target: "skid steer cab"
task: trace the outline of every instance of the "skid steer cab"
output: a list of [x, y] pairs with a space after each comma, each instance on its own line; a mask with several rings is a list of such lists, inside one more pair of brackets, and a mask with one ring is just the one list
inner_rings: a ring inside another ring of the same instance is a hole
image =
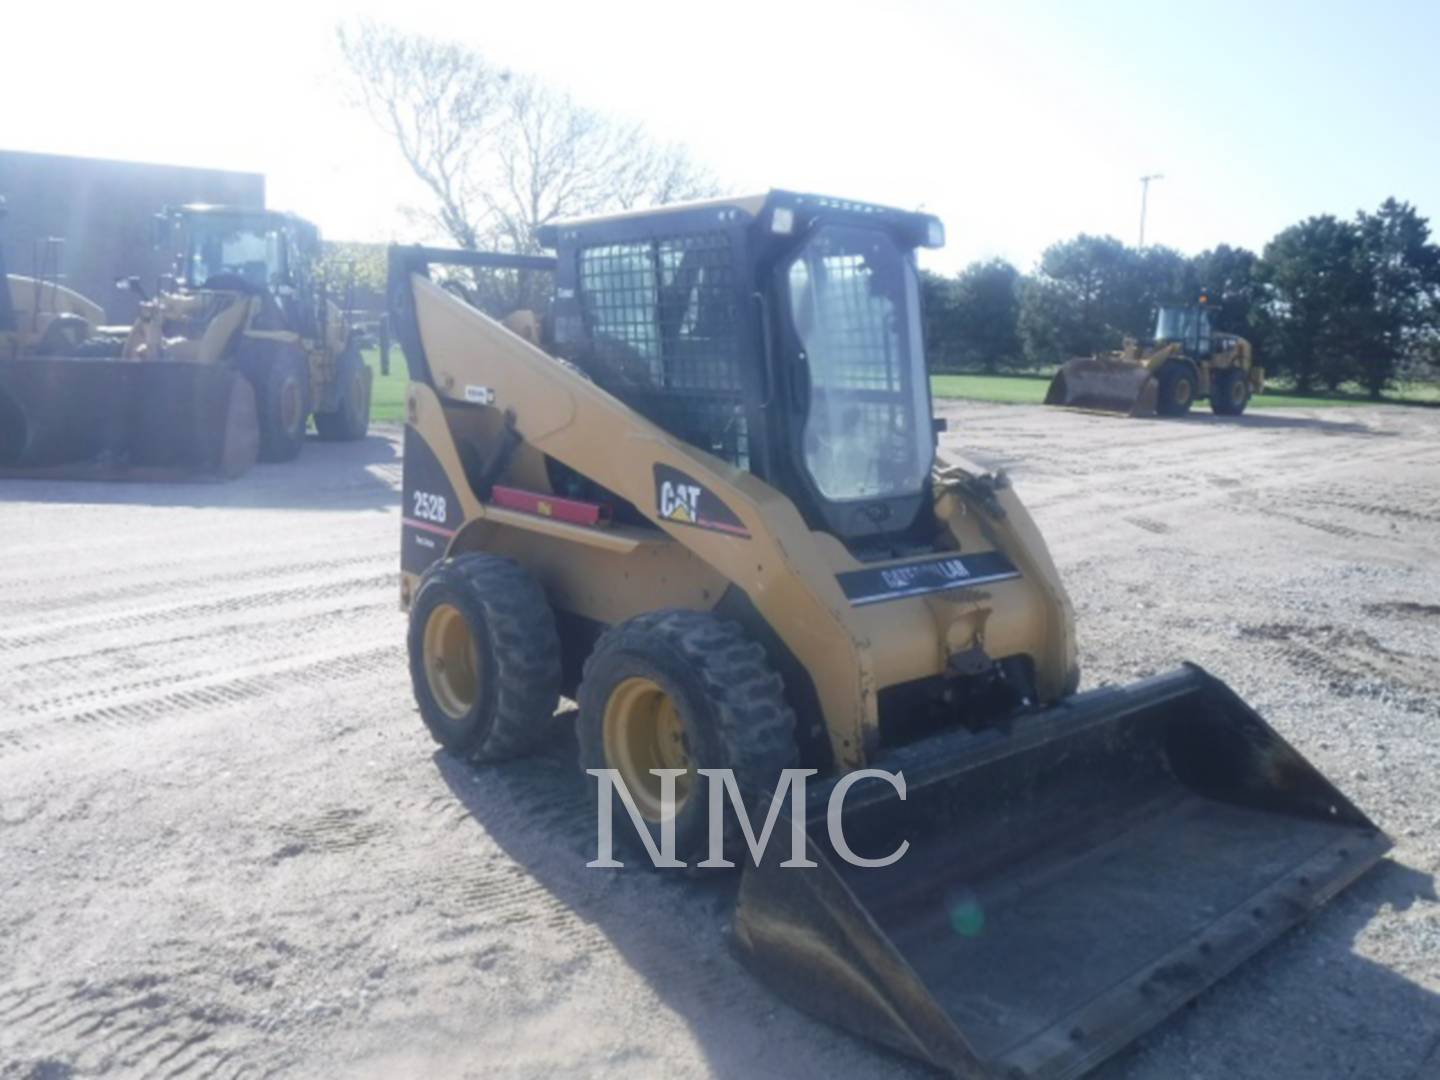
[[[716, 771], [750, 816], [726, 813], [720, 843], [744, 864], [733, 936], [747, 964], [800, 1007], [963, 1076], [1064, 1077], [1085, 1071], [1203, 989], [1375, 862], [1388, 843], [1371, 822], [1221, 682], [1191, 665], [1132, 686], [1079, 693], [1072, 609], [1043, 539], [1008, 480], [939, 449], [924, 358], [916, 251], [944, 243], [936, 218], [852, 201], [778, 191], [556, 224], [541, 235], [553, 257], [398, 247], [390, 250], [389, 319], [409, 363], [400, 562], [412, 684], [422, 720], [437, 743], [463, 758], [500, 762], [559, 741], [559, 697], [574, 698], [580, 762], [620, 824], [632, 821], [676, 864], [705, 861]], [[546, 310], [489, 318], [466, 298], [496, 295], [493, 274], [509, 275], [513, 295], [554, 297]], [[776, 837], [804, 836], [805, 859], [756, 853], [749, 825], [768, 821]], [[788, 768], [819, 773], [803, 798], [775, 798]]]
[[322, 440], [356, 440], [367, 433], [372, 376], [348, 322], [350, 283], [327, 281], [320, 268], [320, 235], [312, 224], [294, 215], [260, 210], [195, 205], [168, 209], [155, 216], [155, 241], [172, 265], [150, 291], [139, 277], [121, 278], [115, 285], [140, 297], [139, 314], [133, 325], [92, 336], [79, 348], [0, 366], [0, 411], [8, 421], [0, 446], [0, 469], [9, 475], [69, 475], [163, 479], [186, 476], [236, 477], [256, 460], [287, 461], [300, 454], [311, 418]]

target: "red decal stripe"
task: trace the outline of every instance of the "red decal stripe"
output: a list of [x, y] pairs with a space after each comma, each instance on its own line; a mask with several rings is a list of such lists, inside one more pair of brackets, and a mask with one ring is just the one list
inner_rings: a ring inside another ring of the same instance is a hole
[[698, 518], [696, 524], [707, 529], [724, 532], [735, 535], [748, 538], [750, 534], [743, 526], [739, 526], [704, 518]]
[[492, 487], [491, 501], [494, 505], [566, 522], [588, 526], [607, 525], [611, 516], [609, 506], [499, 485]]
[[434, 524], [407, 517], [402, 517], [402, 524], [440, 535], [449, 538], [456, 535], [457, 530], [448, 529]]

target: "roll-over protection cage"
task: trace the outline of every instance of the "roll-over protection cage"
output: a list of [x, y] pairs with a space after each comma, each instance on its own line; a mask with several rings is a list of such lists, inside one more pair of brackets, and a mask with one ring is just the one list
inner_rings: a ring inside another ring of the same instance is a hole
[[[818, 223], [880, 230], [890, 235], [908, 259], [916, 246], [936, 246], [943, 241], [938, 220], [929, 215], [774, 190], [763, 198], [710, 202], [547, 226], [539, 231], [540, 242], [558, 252], [556, 257], [421, 247], [391, 247], [389, 266], [391, 329], [405, 353], [413, 377], [432, 384], [415, 317], [407, 277], [438, 266], [553, 273], [553, 299], [547, 322], [547, 348], [581, 368], [595, 383], [676, 437], [764, 480], [790, 495], [810, 524], [849, 539], [893, 535], [924, 528], [928, 482], [915, 491], [838, 506], [829, 502], [800, 462], [799, 434], [809, 403], [809, 378], [795, 369], [799, 348], [777, 308], [776, 269]], [[896, 376], [859, 373], [877, 386]], [[928, 412], [914, 422], [930, 424]]]

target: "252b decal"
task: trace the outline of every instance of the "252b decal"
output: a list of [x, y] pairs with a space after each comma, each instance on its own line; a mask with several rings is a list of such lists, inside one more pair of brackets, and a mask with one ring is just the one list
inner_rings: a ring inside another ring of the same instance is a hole
[[447, 519], [447, 501], [444, 495], [435, 494], [419, 490], [412, 491], [413, 500], [412, 515], [415, 519], [432, 522], [443, 525]]
[[[401, 566], [406, 573], [420, 574], [446, 553], [448, 539], [454, 535], [454, 526], [464, 519], [463, 505], [431, 448], [412, 426], [405, 429], [401, 543]], [[451, 522], [451, 508], [455, 510], [455, 524]]]

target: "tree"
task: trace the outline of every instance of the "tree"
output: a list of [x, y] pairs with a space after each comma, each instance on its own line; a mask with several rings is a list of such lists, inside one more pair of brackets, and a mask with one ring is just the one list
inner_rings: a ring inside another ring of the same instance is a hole
[[1440, 294], [1440, 249], [1429, 242], [1429, 223], [1407, 203], [1403, 203], [1389, 197], [1374, 214], [1358, 213], [1357, 222], [1364, 270], [1370, 278], [1372, 304], [1364, 316], [1365, 328], [1363, 349], [1358, 358], [1361, 380], [1373, 399], [1378, 399], [1393, 377], [1401, 360], [1412, 360], [1430, 346]]
[[353, 312], [381, 312], [386, 305], [387, 269], [386, 245], [379, 243], [322, 241], [319, 264], [321, 278], [325, 283], [330, 299]]
[[465, 248], [476, 249], [484, 231], [483, 188], [490, 182], [492, 146], [500, 125], [508, 73], [493, 67], [484, 57], [457, 44], [403, 33], [367, 21], [336, 28], [340, 50], [351, 75], [355, 99], [390, 138], [413, 173], [430, 192], [434, 204], [419, 210], [417, 215]]
[[[577, 104], [569, 95], [497, 67], [473, 49], [366, 22], [338, 27], [339, 50], [352, 78], [356, 101], [388, 136], [432, 199], [417, 216], [464, 248], [528, 253], [539, 252], [538, 230], [566, 218], [714, 194], [714, 179], [679, 146], [658, 143], [638, 124], [624, 123]], [[486, 307], [538, 306], [543, 286], [535, 274], [476, 275], [472, 283]]]
[[1016, 366], [1024, 361], [1019, 331], [1020, 298], [1022, 278], [1017, 268], [1002, 259], [973, 262], [952, 279], [927, 271], [920, 272], [928, 361], [932, 367], [960, 367], [994, 372], [1000, 367]]
[[1311, 392], [1318, 381], [1333, 392], [1346, 380], [1358, 379], [1377, 400], [1401, 368], [1424, 371], [1440, 328], [1440, 248], [1430, 242], [1428, 223], [1411, 205], [1389, 198], [1372, 214], [1360, 212], [1349, 222], [1328, 215], [1306, 219], [1277, 235], [1267, 247], [1253, 277], [1259, 286], [1256, 320], [1279, 368], [1292, 373], [1301, 392]]
[[682, 148], [654, 143], [640, 125], [625, 125], [576, 104], [569, 95], [558, 93], [531, 79], [514, 79], [505, 95], [501, 121], [494, 147], [499, 183], [482, 188], [481, 195], [493, 236], [505, 249], [531, 253], [540, 249], [535, 235], [541, 226], [569, 217], [694, 198], [717, 193], [714, 181]]
[[955, 317], [956, 292], [955, 280], [928, 270], [920, 270], [921, 305], [924, 318], [924, 332], [927, 362], [930, 367], [944, 367], [957, 363], [955, 345], [956, 334]]
[[958, 362], [965, 366], [976, 366], [993, 374], [998, 368], [1018, 366], [1024, 359], [1019, 327], [1021, 275], [1013, 265], [1002, 259], [970, 263], [958, 276], [954, 284], [953, 312], [949, 327], [954, 343]]
[[386, 287], [387, 264], [385, 245], [377, 243], [323, 241], [321, 252], [321, 268], [324, 279], [336, 289], [351, 285], [358, 291], [383, 298]]
[[1333, 392], [1343, 382], [1360, 373], [1356, 360], [1372, 330], [1373, 283], [1366, 267], [1360, 227], [1328, 215], [1309, 218], [1279, 233], [1265, 248], [1259, 277], [1264, 289], [1261, 330], [1275, 368], [1293, 373], [1300, 393], [1312, 393], [1318, 380]]
[[1194, 302], [1193, 273], [1184, 257], [1169, 248], [1157, 247], [1136, 250], [1111, 237], [1081, 236], [1052, 246], [1043, 253], [1036, 276], [1023, 290], [1019, 323], [1027, 357], [1033, 363], [1056, 363], [1077, 355], [1089, 355], [1117, 348], [1126, 336], [1142, 339], [1151, 334], [1156, 308], [1162, 303]]
[[1081, 355], [1070, 344], [1078, 339], [1072, 301], [1055, 282], [1038, 274], [1024, 279], [1020, 291], [1019, 331], [1026, 365], [1034, 366], [1062, 363], [1074, 355]]
[[1210, 315], [1215, 329], [1241, 335], [1251, 339], [1256, 337], [1257, 311], [1262, 289], [1257, 279], [1258, 256], [1247, 249], [1221, 244], [1190, 259], [1192, 293], [1198, 295], [1202, 290], [1206, 294]]
[[1084, 235], [1053, 245], [1042, 254], [1037, 274], [1022, 293], [1021, 332], [1028, 360], [1035, 363], [1059, 363], [1071, 356], [1091, 354], [1118, 346], [1121, 335], [1112, 325], [1114, 299], [1123, 271], [1126, 247], [1114, 238]]

